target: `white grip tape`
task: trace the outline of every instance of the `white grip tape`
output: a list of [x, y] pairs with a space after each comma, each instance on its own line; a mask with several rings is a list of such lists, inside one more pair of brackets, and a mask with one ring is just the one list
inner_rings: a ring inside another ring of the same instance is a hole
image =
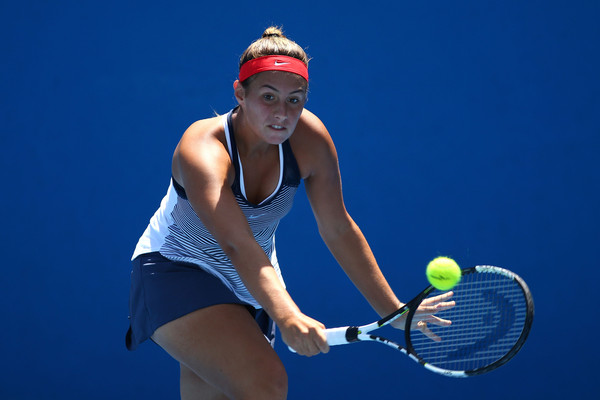
[[327, 339], [327, 343], [331, 346], [346, 344], [349, 342], [346, 338], [346, 332], [349, 327], [347, 325], [346, 327], [342, 327], [327, 329], [325, 331]]
[[[349, 343], [346, 338], [346, 332], [349, 327], [347, 325], [346, 327], [342, 327], [326, 329], [325, 332], [328, 345], [331, 346], [340, 345]], [[296, 353], [294, 349], [288, 346], [288, 348], [291, 352]]]

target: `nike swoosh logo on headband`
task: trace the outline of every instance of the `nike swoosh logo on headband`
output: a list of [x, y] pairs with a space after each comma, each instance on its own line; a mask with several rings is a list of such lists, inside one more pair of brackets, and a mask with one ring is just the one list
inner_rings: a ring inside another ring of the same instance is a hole
[[286, 65], [290, 64], [289, 62], [285, 62], [275, 61], [274, 64], [276, 66]]

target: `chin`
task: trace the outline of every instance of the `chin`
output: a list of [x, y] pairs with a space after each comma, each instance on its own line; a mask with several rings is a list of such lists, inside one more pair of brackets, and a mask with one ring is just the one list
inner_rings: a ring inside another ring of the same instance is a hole
[[273, 132], [273, 129], [266, 137], [266, 141], [270, 144], [280, 144], [286, 141], [291, 135], [291, 134], [287, 129], [279, 132]]
[[289, 137], [290, 136], [285, 136], [287, 137], [279, 138], [271, 138], [266, 142], [272, 145], [277, 145], [281, 144], [286, 141]]

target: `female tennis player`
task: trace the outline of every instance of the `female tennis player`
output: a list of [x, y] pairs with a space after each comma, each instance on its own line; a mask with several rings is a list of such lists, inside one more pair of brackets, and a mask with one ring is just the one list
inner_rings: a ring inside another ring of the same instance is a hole
[[[329, 352], [323, 324], [302, 313], [285, 289], [275, 251], [275, 231], [280, 220], [290, 210], [297, 187], [303, 181], [322, 238], [343, 269], [379, 315], [383, 317], [402, 306], [380, 271], [367, 241], [345, 209], [335, 147], [326, 128], [316, 116], [304, 108], [308, 87], [308, 57], [299, 45], [285, 37], [279, 28], [270, 27], [242, 54], [240, 61], [239, 79], [234, 82], [234, 94], [239, 105], [227, 114], [195, 122], [184, 133], [174, 153], [172, 164], [172, 177], [167, 193], [138, 243], [133, 256], [130, 308], [130, 328], [127, 334], [127, 347], [132, 350], [149, 337], [180, 363], [181, 399], [284, 399], [287, 395], [287, 374], [270, 341], [274, 336], [274, 324], [279, 327], [283, 341], [301, 355], [309, 356]], [[318, 269], [306, 270], [318, 280]]]

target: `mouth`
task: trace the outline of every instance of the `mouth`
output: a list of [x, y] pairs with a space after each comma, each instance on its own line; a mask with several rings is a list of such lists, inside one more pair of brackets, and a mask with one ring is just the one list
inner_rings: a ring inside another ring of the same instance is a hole
[[270, 128], [275, 130], [282, 131], [286, 129], [284, 126], [278, 125], [269, 125]]

